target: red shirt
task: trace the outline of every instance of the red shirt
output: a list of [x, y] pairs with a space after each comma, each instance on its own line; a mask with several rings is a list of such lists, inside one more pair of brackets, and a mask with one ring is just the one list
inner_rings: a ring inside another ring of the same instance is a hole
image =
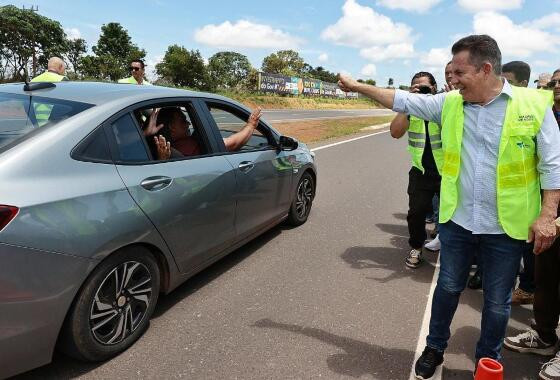
[[197, 140], [190, 136], [186, 136], [174, 142], [173, 142], [172, 146], [179, 151], [185, 156], [201, 155], [201, 150]]

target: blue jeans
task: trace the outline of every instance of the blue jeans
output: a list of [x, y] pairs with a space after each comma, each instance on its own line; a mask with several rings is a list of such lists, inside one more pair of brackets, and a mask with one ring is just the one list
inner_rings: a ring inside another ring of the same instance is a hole
[[501, 358], [500, 352], [511, 310], [511, 296], [523, 251], [527, 244], [523, 241], [513, 239], [506, 235], [492, 235], [486, 234], [476, 235], [454, 223], [450, 221], [440, 225], [440, 239], [441, 243], [440, 260], [440, 272], [433, 298], [427, 346], [442, 352], [446, 349], [448, 340], [450, 336], [450, 325], [458, 305], [459, 298], [466, 285], [474, 253], [478, 252], [478, 261], [484, 269], [482, 280], [484, 299], [481, 323], [481, 334], [476, 349], [475, 358], [489, 357], [497, 360]]

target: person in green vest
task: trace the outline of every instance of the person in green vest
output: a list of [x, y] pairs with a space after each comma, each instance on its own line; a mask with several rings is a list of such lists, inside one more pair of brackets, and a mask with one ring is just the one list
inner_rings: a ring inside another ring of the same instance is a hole
[[440, 192], [439, 229], [441, 246], [440, 255], [440, 271], [433, 297], [428, 335], [425, 349], [414, 365], [416, 378], [429, 380], [441, 364], [450, 334], [450, 326], [457, 308], [460, 296], [466, 285], [474, 252], [478, 253], [478, 263], [483, 267], [482, 280], [484, 303], [481, 315], [481, 334], [475, 350], [476, 364], [482, 356], [501, 360], [501, 350], [511, 309], [511, 298], [520, 260], [528, 243], [533, 243], [533, 251], [537, 256], [549, 248], [556, 238], [555, 222], [560, 195], [560, 133], [552, 111], [552, 92], [513, 86], [501, 77], [501, 52], [495, 40], [487, 35], [472, 35], [461, 39], [452, 46], [452, 85], [457, 90], [433, 95], [414, 94], [401, 90], [385, 89], [360, 83], [347, 76], [339, 76], [339, 87], [344, 91], [360, 92], [388, 108], [441, 124], [442, 131], [443, 166], [441, 172], [442, 179]]
[[[408, 150], [411, 156], [412, 166], [409, 172], [409, 182], [408, 186], [409, 206], [407, 218], [410, 251], [404, 263], [411, 268], [416, 268], [422, 263], [422, 248], [427, 237], [426, 228], [426, 216], [432, 208], [432, 200], [434, 196], [439, 194], [441, 178], [439, 172], [442, 160], [441, 127], [436, 123], [431, 122], [399, 112], [390, 125], [390, 133], [393, 138], [401, 138], [406, 132], [408, 136]], [[418, 72], [411, 79], [410, 93], [436, 94], [437, 90], [437, 84], [433, 75], [428, 72]]]
[[144, 78], [145, 72], [145, 65], [143, 60], [138, 59], [134, 60], [130, 63], [129, 69], [132, 75], [129, 77], [118, 80], [118, 83], [132, 84], [141, 85], [152, 85]]
[[[48, 62], [46, 71], [32, 79], [31, 82], [55, 82], [68, 81], [68, 79], [65, 75], [65, 63], [60, 57], [51, 57]], [[39, 101], [34, 101], [33, 104], [38, 127], [45, 125], [50, 117], [53, 106], [51, 104], [43, 103]]]
[[51, 57], [48, 61], [47, 67], [47, 71], [46, 71], [32, 79], [31, 82], [53, 82], [68, 81], [68, 79], [65, 75], [65, 71], [66, 69], [64, 61], [58, 57]]

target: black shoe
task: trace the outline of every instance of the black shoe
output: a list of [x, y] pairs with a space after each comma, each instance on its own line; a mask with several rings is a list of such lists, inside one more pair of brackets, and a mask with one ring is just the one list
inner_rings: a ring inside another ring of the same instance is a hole
[[471, 289], [480, 289], [482, 286], [482, 280], [480, 270], [477, 270], [473, 276], [469, 279], [467, 286]]
[[438, 366], [443, 363], [443, 353], [426, 346], [422, 354], [415, 364], [415, 375], [417, 379], [422, 379], [424, 380], [431, 379], [435, 372]]

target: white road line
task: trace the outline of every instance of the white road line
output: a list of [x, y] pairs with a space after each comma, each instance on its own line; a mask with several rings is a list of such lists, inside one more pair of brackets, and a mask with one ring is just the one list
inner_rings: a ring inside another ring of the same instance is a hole
[[[421, 326], [414, 358], [409, 378], [409, 380], [413, 380], [416, 379], [415, 375], [414, 366], [415, 362], [420, 356], [425, 346], [426, 342], [426, 338], [428, 334], [429, 330], [429, 325], [431, 310], [432, 301], [434, 292], [439, 274], [440, 266], [439, 253], [431, 284], [428, 298]], [[442, 380], [442, 374], [443, 364], [439, 366], [431, 380]]]
[[385, 130], [387, 131], [382, 131], [362, 136], [342, 141], [334, 143], [321, 146], [311, 149], [312, 152], [323, 149], [343, 144], [370, 137], [381, 134], [389, 132], [389, 130]]

